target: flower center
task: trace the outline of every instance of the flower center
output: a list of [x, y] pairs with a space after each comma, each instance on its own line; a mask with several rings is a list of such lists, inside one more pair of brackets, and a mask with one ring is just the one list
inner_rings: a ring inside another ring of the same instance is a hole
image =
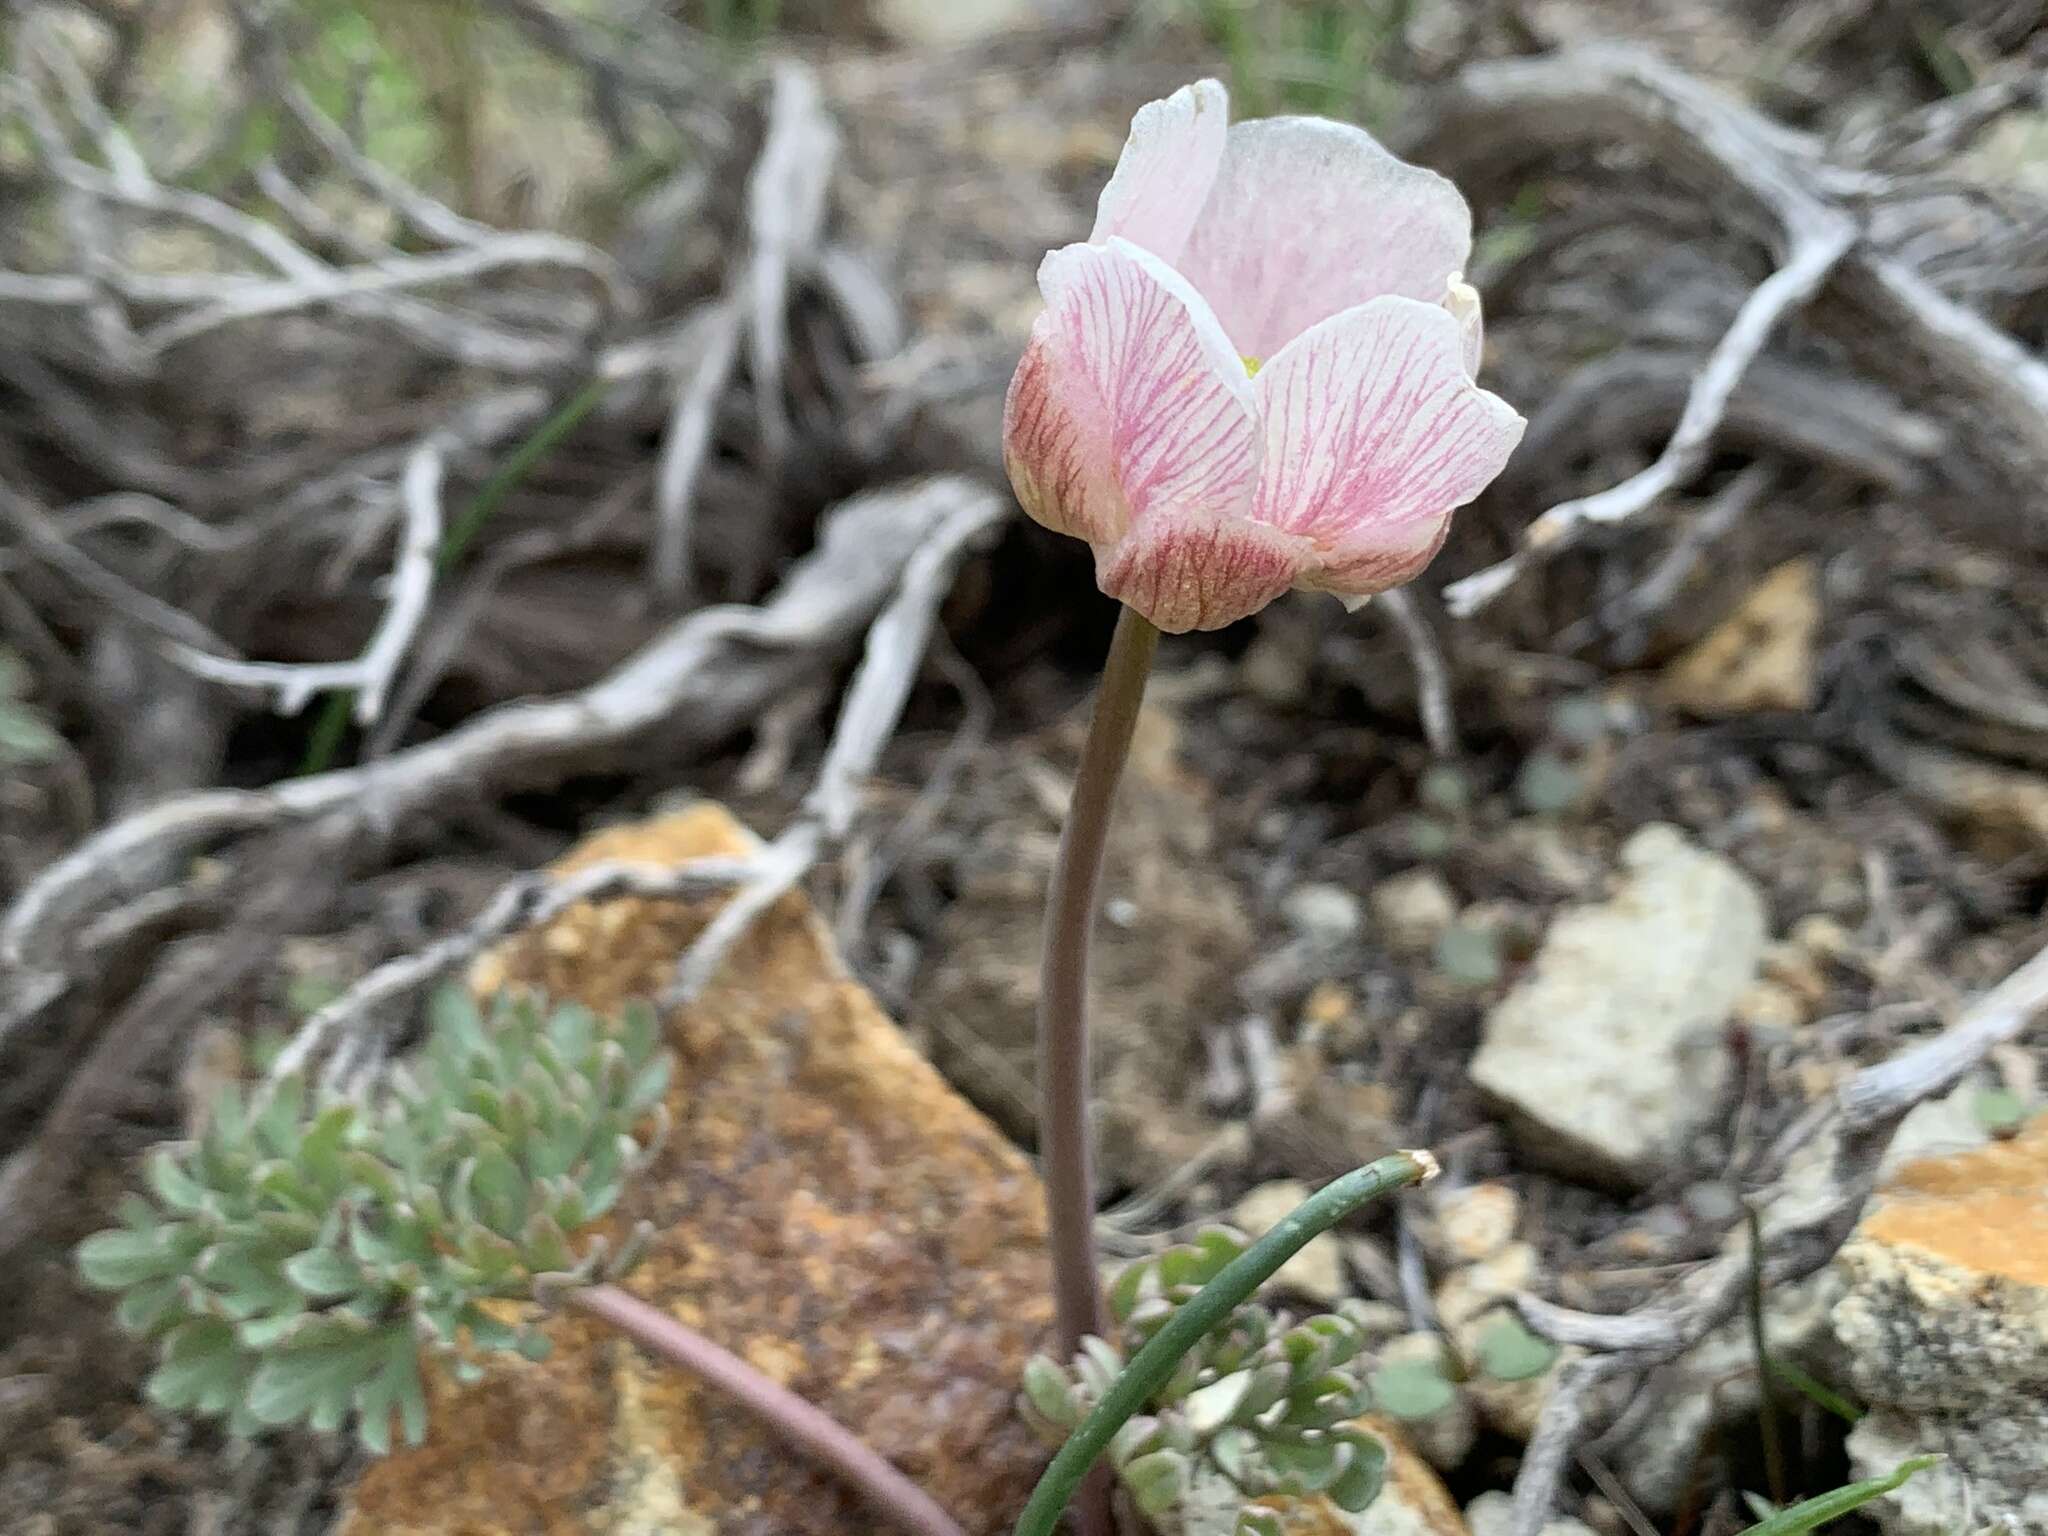
[[1256, 376], [1262, 364], [1262, 359], [1245, 355], [1241, 355], [1241, 360], [1246, 370], [1248, 376]]

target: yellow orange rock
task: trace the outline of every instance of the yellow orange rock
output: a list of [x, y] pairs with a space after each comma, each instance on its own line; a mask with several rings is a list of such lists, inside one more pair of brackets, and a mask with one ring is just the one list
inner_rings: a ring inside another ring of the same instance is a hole
[[2048, 1115], [2038, 1115], [2012, 1140], [1907, 1162], [1896, 1171], [1835, 1263], [1847, 1287], [1831, 1316], [1853, 1387], [1869, 1407], [1847, 1445], [1858, 1476], [1892, 1466], [1902, 1455], [1937, 1449], [1949, 1457], [1948, 1467], [1917, 1479], [1873, 1509], [1888, 1536], [1941, 1536], [1960, 1527], [1956, 1511], [1966, 1485], [1977, 1529], [2048, 1531], [2048, 1483], [2041, 1480], [2041, 1449], [2048, 1439], [2048, 1250]]
[[[853, 1426], [975, 1533], [1008, 1529], [1047, 1454], [1013, 1412], [1020, 1368], [1050, 1335], [1041, 1187], [1026, 1160], [942, 1080], [841, 967], [811, 908], [794, 894], [763, 915], [700, 1000], [667, 1021], [678, 1065], [668, 1104], [676, 1128], [658, 1157], [630, 1186], [621, 1221], [651, 1220], [657, 1234], [649, 1257], [624, 1283]], [[728, 1403], [579, 1314], [549, 1321], [554, 1351], [544, 1363], [501, 1362], [475, 1387], [437, 1386], [428, 1442], [372, 1465], [353, 1492], [343, 1536], [564, 1536], [778, 1531], [813, 1536], [876, 1528], [877, 1519], [830, 1476], [810, 1468]], [[526, 984], [606, 1010], [655, 993], [716, 904], [634, 902], [576, 909], [478, 965], [478, 985]], [[747, 850], [752, 840], [721, 808], [706, 806], [592, 837], [562, 863], [565, 870], [608, 859], [664, 863]]]
[[1683, 709], [1708, 719], [1769, 711], [1803, 710], [1812, 707], [1815, 685], [1815, 642], [1821, 619], [1817, 567], [1811, 559], [1797, 559], [1774, 568], [1732, 613], [1664, 671], [1665, 693]]

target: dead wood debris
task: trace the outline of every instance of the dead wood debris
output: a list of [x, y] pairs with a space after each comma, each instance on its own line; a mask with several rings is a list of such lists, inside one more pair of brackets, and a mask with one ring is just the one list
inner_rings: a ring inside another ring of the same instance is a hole
[[[808, 69], [791, 61], [772, 70], [757, 140], [729, 130], [749, 117], [705, 70], [656, 56], [688, 37], [660, 30], [629, 53], [551, 8], [507, 1], [497, 9], [586, 74], [622, 130], [654, 112], [704, 128], [677, 173], [628, 213], [618, 255], [553, 231], [503, 229], [460, 212], [381, 167], [291, 79], [286, 20], [260, 4], [231, 7], [249, 70], [237, 87], [275, 109], [299, 136], [255, 174], [260, 199], [229, 198], [151, 163], [104, 103], [111, 81], [77, 33], [33, 6], [12, 19], [0, 112], [28, 129], [33, 161], [0, 195], [55, 213], [56, 246], [29, 241], [25, 219], [1, 239], [0, 576], [25, 602], [0, 606], [8, 641], [25, 613], [57, 651], [118, 640], [209, 701], [189, 717], [209, 738], [173, 755], [189, 775], [108, 796], [120, 814], [22, 882], [0, 920], [0, 1049], [71, 1061], [57, 1105], [0, 1164], [0, 1245], [17, 1252], [52, 1208], [66, 1149], [248, 971], [242, 960], [333, 903], [285, 902], [261, 870], [318, 870], [329, 898], [389, 863], [437, 819], [579, 774], [688, 762], [748, 728], [776, 700], [830, 683], [866, 642], [814, 789], [783, 833], [742, 869], [514, 879], [470, 922], [379, 968], [309, 1021], [283, 1061], [352, 1081], [382, 1058], [381, 1005], [573, 900], [735, 885], [723, 917], [682, 962], [677, 987], [699, 987], [748, 918], [846, 841], [961, 560], [1006, 514], [992, 487], [941, 475], [839, 499], [898, 473], [862, 369], [898, 344], [893, 297], [829, 238], [836, 132]], [[362, 763], [246, 788], [219, 786], [222, 746], [234, 722], [342, 693], [366, 733]], [[557, 609], [564, 663], [521, 665], [498, 649], [549, 638], [521, 579], [556, 582], [582, 561], [596, 581]], [[503, 467], [585, 418], [574, 450], [510, 475]], [[437, 733], [421, 719], [439, 689], [480, 704]], [[711, 164], [750, 166], [745, 197], [721, 196]], [[83, 711], [90, 685], [81, 673], [48, 699]], [[488, 515], [488, 545], [459, 560]]]
[[[1540, 58], [1469, 66], [1439, 98], [1413, 149], [1464, 181], [1504, 180], [1538, 158], [1586, 144], [1622, 144], [1700, 185], [1735, 227], [1757, 227], [1775, 262], [1772, 274], [1746, 295], [1690, 385], [1676, 428], [1654, 463], [1618, 486], [1557, 504], [1529, 525], [1510, 560], [1460, 580], [1446, 594], [1454, 613], [1471, 614], [1502, 594], [1527, 564], [1568, 546], [1586, 527], [1633, 517], [1698, 473], [1744, 375], [1793, 311], [1828, 299], [1820, 325], [1865, 371], [1906, 398], [1940, 400], [1946, 423], [1977, 466], [2021, 497], [2036, 496], [2048, 476], [2048, 366], [2000, 327], [1925, 273], [1938, 252], [1914, 248], [1908, 237], [1928, 234], [1922, 222], [1880, 218], [1926, 194], [1911, 175], [1840, 162], [1813, 136], [1788, 130], [1639, 49], [1599, 45]], [[2025, 97], [2008, 91], [1999, 100], [2007, 107]]]
[[[1794, 1283], [1826, 1265], [1853, 1231], [1873, 1190], [1885, 1149], [1909, 1109], [1952, 1088], [1997, 1047], [2018, 1037], [2048, 1003], [2048, 951], [2044, 949], [1975, 1001], [1945, 1032], [1851, 1076], [1775, 1141], [1751, 1176], [1765, 1183], [1762, 1274], [1770, 1287]], [[1515, 1304], [1530, 1327], [1559, 1343], [1590, 1352], [1564, 1366], [1542, 1409], [1516, 1479], [1512, 1536], [1537, 1536], [1553, 1516], [1560, 1485], [1575, 1455], [1605, 1420], [1622, 1411], [1622, 1397], [1609, 1387], [1684, 1352], [1739, 1312], [1752, 1267], [1745, 1234], [1732, 1239], [1727, 1251], [1689, 1275], [1669, 1296], [1629, 1313], [1610, 1316], [1575, 1312], [1529, 1294], [1518, 1295]], [[1801, 1147], [1821, 1136], [1833, 1140], [1830, 1174], [1824, 1189], [1799, 1188], [1784, 1177], [1787, 1162]]]

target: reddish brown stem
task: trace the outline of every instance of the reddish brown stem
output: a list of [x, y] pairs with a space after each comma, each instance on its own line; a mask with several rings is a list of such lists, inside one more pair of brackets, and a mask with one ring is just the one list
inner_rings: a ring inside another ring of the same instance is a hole
[[[1112, 639], [1074, 786], [1048, 896], [1038, 1015], [1041, 1165], [1046, 1188], [1059, 1342], [1063, 1355], [1071, 1357], [1083, 1336], [1108, 1334], [1094, 1241], [1095, 1208], [1089, 1111], [1091, 1055], [1087, 1010], [1090, 944], [1100, 899], [1099, 886], [1115, 794], [1131, 743], [1160, 631], [1133, 609], [1123, 608]], [[1083, 1536], [1106, 1536], [1112, 1528], [1108, 1481], [1100, 1471], [1086, 1482], [1074, 1506]]]
[[732, 1354], [660, 1310], [611, 1285], [602, 1284], [573, 1292], [571, 1303], [614, 1326], [655, 1355], [681, 1367], [743, 1406], [791, 1447], [844, 1478], [900, 1529], [915, 1536], [965, 1536], [960, 1526], [923, 1490], [836, 1420]]

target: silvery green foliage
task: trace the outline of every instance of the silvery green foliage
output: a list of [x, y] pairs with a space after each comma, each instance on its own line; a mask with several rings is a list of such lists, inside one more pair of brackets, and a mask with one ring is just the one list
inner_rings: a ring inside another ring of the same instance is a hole
[[422, 1354], [441, 1354], [461, 1379], [474, 1379], [479, 1349], [545, 1354], [545, 1336], [494, 1317], [483, 1304], [619, 1273], [632, 1259], [573, 1235], [608, 1212], [666, 1124], [661, 1106], [671, 1065], [652, 1011], [635, 1006], [610, 1023], [577, 1006], [501, 997], [486, 1016], [461, 992], [436, 997], [430, 1035], [415, 1065], [398, 1069], [374, 1103], [308, 1093], [292, 1078], [253, 1101], [232, 1087], [222, 1094], [200, 1139], [159, 1148], [148, 1164], [153, 1200], [128, 1197], [119, 1228], [86, 1239], [77, 1255], [84, 1279], [120, 1294], [119, 1321], [158, 1342], [160, 1360], [147, 1389], [159, 1405], [225, 1417], [236, 1434], [297, 1422], [331, 1432], [353, 1413], [366, 1448], [387, 1452], [395, 1413], [410, 1444], [426, 1432]]
[[0, 767], [44, 761], [57, 755], [62, 747], [62, 739], [26, 699], [29, 682], [24, 664], [14, 652], [0, 647]]
[[[1169, 1510], [1187, 1491], [1199, 1466], [1220, 1474], [1250, 1499], [1269, 1493], [1323, 1493], [1348, 1511], [1364, 1509], [1379, 1493], [1387, 1454], [1381, 1442], [1353, 1423], [1371, 1407], [1371, 1394], [1356, 1366], [1366, 1336], [1344, 1313], [1314, 1316], [1297, 1323], [1256, 1303], [1245, 1303], [1184, 1357], [1172, 1378], [1112, 1441], [1108, 1458], [1135, 1502], [1150, 1516]], [[1120, 1334], [1115, 1344], [1090, 1337], [1069, 1368], [1039, 1355], [1025, 1368], [1025, 1415], [1049, 1441], [1059, 1444], [1099, 1401], [1128, 1358], [1157, 1332], [1174, 1312], [1248, 1246], [1242, 1234], [1210, 1227], [1194, 1241], [1126, 1267], [1113, 1283], [1109, 1300]], [[1248, 1507], [1240, 1521], [1241, 1536], [1262, 1530], [1266, 1512]]]

